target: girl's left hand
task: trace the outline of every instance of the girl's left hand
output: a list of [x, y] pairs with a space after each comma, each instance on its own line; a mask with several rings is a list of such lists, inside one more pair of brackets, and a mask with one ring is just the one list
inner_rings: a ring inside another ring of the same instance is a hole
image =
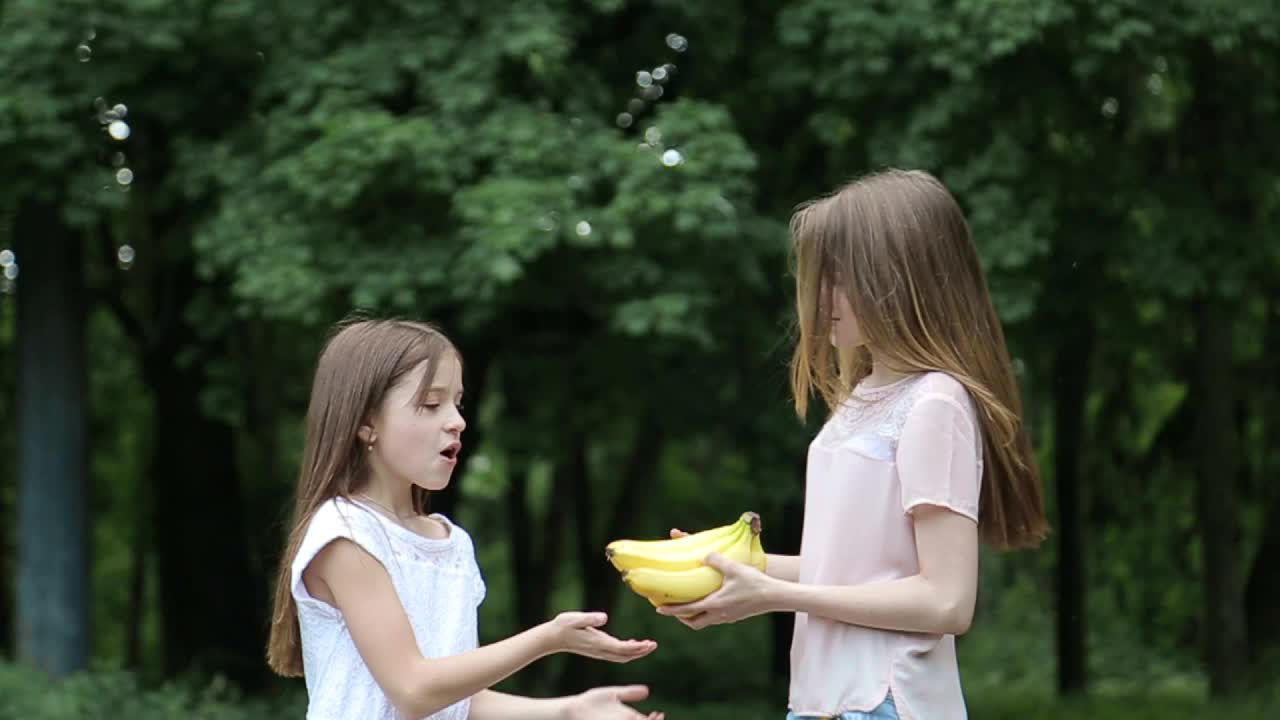
[[664, 714], [660, 712], [652, 712], [646, 715], [631, 708], [628, 704], [644, 700], [649, 694], [648, 688], [641, 685], [595, 688], [570, 698], [563, 712], [563, 717], [567, 720], [663, 720]]
[[765, 600], [765, 591], [772, 580], [768, 575], [747, 564], [732, 561], [717, 553], [710, 553], [704, 561], [706, 565], [714, 568], [723, 575], [723, 584], [717, 591], [698, 601], [684, 604], [659, 606], [656, 611], [660, 614], [674, 616], [686, 625], [696, 630], [713, 625], [732, 623], [770, 611]]

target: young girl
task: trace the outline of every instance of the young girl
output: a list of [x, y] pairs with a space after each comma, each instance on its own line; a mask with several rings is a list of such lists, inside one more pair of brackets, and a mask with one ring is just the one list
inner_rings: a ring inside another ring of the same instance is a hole
[[955, 636], [968, 631], [975, 605], [979, 538], [998, 549], [1035, 547], [1047, 533], [1039, 482], [1002, 333], [965, 219], [955, 200], [939, 181], [924, 172], [887, 171], [860, 179], [800, 209], [791, 221], [800, 334], [791, 369], [795, 410], [803, 419], [811, 393], [821, 394], [831, 414], [809, 449], [801, 555], [767, 557], [767, 574], [712, 554], [706, 561], [726, 576], [722, 588], [700, 602], [659, 608], [696, 629], [770, 612], [797, 612], [791, 658], [790, 717], [950, 720], [966, 717], [955, 651]]
[[477, 648], [477, 609], [485, 594], [470, 535], [444, 515], [423, 513], [427, 493], [446, 488], [457, 461], [466, 424], [460, 412], [463, 392], [461, 356], [450, 341], [430, 325], [394, 320], [369, 320], [340, 325], [320, 356], [311, 395], [294, 522], [278, 578], [268, 655], [269, 666], [282, 676], [305, 676], [309, 700], [307, 720], [425, 718], [435, 720], [536, 719], [645, 720], [627, 704], [648, 696], [644, 686], [598, 688], [570, 698], [534, 699], [503, 694], [487, 689], [539, 658], [560, 651], [616, 662], [626, 662], [652, 653], [655, 642], [617, 639], [602, 631], [605, 614], [570, 612], [501, 642]]

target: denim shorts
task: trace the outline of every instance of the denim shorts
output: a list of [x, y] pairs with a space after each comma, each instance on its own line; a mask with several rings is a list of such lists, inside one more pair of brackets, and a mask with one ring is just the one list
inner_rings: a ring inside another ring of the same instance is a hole
[[[888, 696], [883, 703], [869, 712], [847, 712], [828, 719], [831, 720], [898, 720], [898, 716], [892, 696]], [[787, 713], [787, 720], [820, 720], [811, 716], [798, 716], [793, 713]]]

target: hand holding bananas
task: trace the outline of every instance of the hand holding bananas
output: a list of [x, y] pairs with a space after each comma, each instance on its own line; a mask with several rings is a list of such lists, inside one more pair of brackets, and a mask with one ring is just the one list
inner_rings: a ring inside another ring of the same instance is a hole
[[601, 612], [564, 612], [542, 625], [546, 635], [549, 652], [568, 652], [596, 659], [619, 663], [625, 663], [645, 656], [656, 650], [657, 644], [651, 640], [619, 639], [599, 629], [607, 622], [608, 614]]
[[753, 512], [745, 512], [735, 523], [693, 534], [666, 540], [643, 541], [633, 540], [616, 540], [606, 547], [606, 557], [622, 574], [623, 581], [635, 592], [659, 607], [692, 602], [703, 599], [720, 589], [726, 577], [724, 567], [739, 566], [759, 572], [765, 568], [766, 556], [760, 541], [761, 524], [759, 516]]

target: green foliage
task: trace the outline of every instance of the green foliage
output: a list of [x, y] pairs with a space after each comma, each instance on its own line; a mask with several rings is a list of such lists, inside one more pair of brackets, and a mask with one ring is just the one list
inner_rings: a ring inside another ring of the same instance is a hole
[[[793, 421], [786, 396], [786, 215], [797, 203], [879, 165], [922, 166], [939, 174], [964, 205], [1018, 360], [1041, 456], [1050, 467], [1052, 362], [1084, 317], [1098, 332], [1083, 459], [1092, 670], [1112, 696], [1051, 708], [1054, 544], [1029, 557], [984, 557], [980, 621], [960, 646], [975, 717], [1180, 716], [1180, 711], [1261, 716], [1247, 704], [1221, 711], [1200, 701], [1201, 557], [1190, 446], [1171, 431], [1192, 394], [1188, 371], [1195, 303], [1213, 295], [1239, 303], [1236, 345], [1221, 353], [1258, 392], [1240, 405], [1249, 473], [1241, 547], [1257, 546], [1277, 460], [1269, 453], [1276, 359], [1268, 334], [1280, 275], [1277, 76], [1280, 15], [1270, 1], [1148, 3], [1137, 0], [721, 3], [389, 0], [377, 3], [122, 0], [0, 1], [0, 167], [10, 186], [0, 204], [0, 246], [9, 244], [14, 211], [25, 202], [53, 201], [91, 249], [94, 298], [117, 295], [137, 309], [147, 331], [176, 316], [197, 328], [197, 340], [226, 339], [218, 352], [186, 347], [178, 358], [202, 370], [202, 409], [235, 427], [246, 518], [255, 538], [274, 543], [298, 455], [307, 382], [323, 327], [355, 307], [442, 321], [471, 358], [494, 410], [474, 424], [489, 464], [462, 477], [461, 516], [476, 536], [490, 591], [481, 630], [490, 641], [517, 630], [507, 517], [510, 472], [535, 462], [527, 513], [546, 518], [567, 439], [587, 437], [597, 515], [610, 516], [636, 428], [648, 419], [663, 428], [661, 469], [637, 511], [636, 532], [658, 536], [670, 525], [711, 526], [748, 507], [763, 512], [770, 543], [803, 496], [799, 468], [814, 425]], [[135, 547], [147, 527], [146, 464], [153, 418], [137, 344], [103, 311], [92, 317], [96, 655], [111, 667], [124, 664]], [[615, 622], [662, 639], [664, 652], [619, 674], [688, 701], [718, 701], [771, 682], [769, 627], [760, 621], [702, 636], [696, 644], [625, 594]], [[171, 688], [147, 695], [122, 675], [59, 686], [5, 670], [0, 677], [31, 717], [57, 717], [54, 697], [109, 698], [104, 710], [129, 718], [197, 702], [208, 717], [252, 717], [228, 696]], [[640, 93], [635, 72], [671, 61], [677, 67], [663, 91], [619, 127], [618, 114]], [[142, 671], [155, 668], [154, 572], [144, 567]], [[95, 100], [126, 103], [134, 135], [122, 142], [106, 135]], [[682, 708], [699, 717], [780, 717], [780, 693], [767, 705]], [[173, 307], [165, 286], [188, 261], [200, 270], [192, 300]], [[12, 304], [4, 304], [0, 366], [11, 371]], [[109, 254], [126, 242], [139, 250], [136, 268], [118, 272]], [[572, 578], [554, 589], [553, 607], [573, 607], [582, 591]], [[137, 174], [127, 193], [114, 180], [116, 151]], [[747, 659], [740, 676], [708, 673], [725, 656]], [[0, 449], [12, 448], [13, 418], [2, 402]], [[7, 470], [0, 469], [0, 509], [14, 506]], [[663, 46], [666, 33], [687, 33], [687, 53]], [[275, 549], [247, 559], [266, 577]], [[1136, 700], [1150, 686], [1169, 699]]]
[[[84, 673], [56, 683], [33, 672], [0, 662], [0, 720], [71, 720], [91, 716], [125, 717], [138, 720], [169, 720], [178, 717], [200, 720], [266, 720], [277, 717], [300, 716], [305, 712], [305, 698], [297, 693], [285, 693], [270, 699], [246, 700], [218, 681], [200, 685], [170, 683], [156, 688], [143, 687], [130, 674], [114, 672]], [[1045, 693], [990, 686], [968, 691], [969, 716], [1002, 720], [1065, 720], [1086, 717], [1104, 720], [1178, 720], [1209, 716], [1259, 720], [1271, 718], [1280, 706], [1280, 695], [1262, 693], [1230, 702], [1205, 700], [1202, 693], [1190, 688], [1171, 688], [1154, 693], [1108, 692], [1086, 699], [1057, 700]], [[671, 719], [694, 718], [701, 720], [776, 720], [785, 714], [785, 700], [781, 695], [776, 701], [744, 695], [737, 689], [724, 690], [718, 699], [695, 703], [659, 687], [653, 697], [637, 706], [644, 710], [662, 710]]]

